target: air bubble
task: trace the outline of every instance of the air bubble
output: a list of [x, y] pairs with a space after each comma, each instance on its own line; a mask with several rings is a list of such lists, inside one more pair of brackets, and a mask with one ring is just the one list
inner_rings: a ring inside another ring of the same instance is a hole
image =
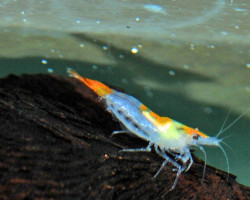
[[164, 15], [168, 13], [159, 5], [155, 4], [146, 4], [145, 6], [144, 4], [144, 9], [146, 9], [146, 10], [151, 12], [164, 14]]
[[239, 29], [239, 26], [237, 25], [235, 25], [235, 29]]
[[43, 59], [41, 61], [42, 64], [47, 64], [49, 62], [47, 60]]
[[108, 46], [103, 46], [102, 49], [104, 50], [108, 50]]
[[228, 32], [224, 31], [221, 31], [221, 34], [226, 36], [227, 34], [228, 36]]
[[214, 49], [215, 48], [215, 44], [214, 46], [213, 44], [209, 46], [210, 48]]
[[195, 45], [191, 43], [190, 46], [190, 50], [195, 50]]
[[94, 70], [98, 69], [98, 66], [97, 65], [92, 65], [92, 69], [96, 69]]
[[146, 93], [147, 96], [151, 98], [152, 96], [153, 98], [154, 93], [152, 92], [150, 87], [146, 86], [145, 85], [144, 89]]
[[247, 9], [240, 8], [236, 8], [233, 10], [240, 12], [247, 11]]
[[183, 67], [186, 69], [189, 69], [190, 68], [189, 65], [185, 64], [184, 65]]
[[51, 73], [55, 72], [54, 71], [53, 68], [48, 68], [48, 72]]
[[174, 76], [175, 75], [175, 71], [171, 70], [169, 71], [169, 75]]
[[128, 80], [124, 78], [121, 80], [122, 83], [127, 84], [128, 82]]
[[131, 50], [132, 53], [134, 54], [138, 53], [138, 48], [137, 47], [133, 47]]
[[142, 48], [142, 44], [138, 44], [137, 46], [138, 48]]
[[212, 108], [208, 106], [204, 108], [204, 112], [208, 114], [212, 113]]

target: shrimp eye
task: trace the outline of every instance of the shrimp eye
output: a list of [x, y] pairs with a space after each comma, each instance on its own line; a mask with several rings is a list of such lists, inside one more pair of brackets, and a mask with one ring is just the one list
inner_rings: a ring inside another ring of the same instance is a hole
[[193, 138], [194, 140], [198, 140], [198, 135], [194, 135]]

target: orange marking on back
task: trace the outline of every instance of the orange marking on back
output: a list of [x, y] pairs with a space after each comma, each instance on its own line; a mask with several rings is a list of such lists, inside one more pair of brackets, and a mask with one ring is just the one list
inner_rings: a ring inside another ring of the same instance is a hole
[[113, 93], [113, 90], [104, 84], [98, 81], [97, 81], [80, 76], [78, 73], [71, 69], [69, 69], [68, 72], [69, 73], [74, 77], [85, 84], [87, 86], [91, 89], [98, 95], [102, 97], [103, 97], [109, 94]]
[[184, 129], [187, 134], [191, 135], [196, 134], [204, 138], [207, 138], [210, 137], [196, 129], [191, 128], [187, 126], [184, 126]]
[[172, 122], [172, 119], [171, 119], [167, 117], [160, 117], [160, 119], [158, 119], [158, 123], [162, 125], [165, 125]]
[[82, 78], [84, 83], [91, 89], [95, 92], [100, 96], [102, 97], [107, 95], [113, 93], [113, 90], [104, 84], [98, 81], [93, 80], [85, 78]]
[[157, 114], [156, 113], [152, 111], [144, 105], [142, 104], [140, 109], [145, 117], [157, 126], [162, 126], [166, 125], [172, 121], [170, 118], [166, 117], [162, 117]]
[[148, 111], [149, 109], [143, 104], [142, 104], [140, 109], [142, 110], [140, 111]]

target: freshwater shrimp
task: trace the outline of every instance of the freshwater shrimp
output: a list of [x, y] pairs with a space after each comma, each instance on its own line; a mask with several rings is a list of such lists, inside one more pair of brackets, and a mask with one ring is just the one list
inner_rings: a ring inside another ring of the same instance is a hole
[[[112, 113], [125, 128], [124, 130], [114, 131], [112, 135], [122, 133], [127, 133], [138, 137], [148, 142], [147, 148], [131, 149], [123, 149], [119, 152], [150, 152], [152, 147], [154, 148], [156, 153], [164, 159], [163, 163], [154, 176], [154, 179], [159, 174], [165, 165], [169, 162], [176, 168], [176, 177], [171, 188], [172, 191], [176, 186], [180, 175], [183, 171], [188, 171], [193, 164], [193, 160], [190, 151], [191, 147], [197, 147], [204, 153], [205, 159], [205, 164], [203, 172], [203, 178], [204, 178], [206, 162], [206, 154], [203, 145], [210, 146], [216, 146], [220, 148], [226, 157], [228, 175], [229, 173], [229, 163], [227, 155], [221, 144], [223, 141], [217, 137], [226, 130], [222, 130], [225, 122], [216, 137], [211, 137], [198, 130], [187, 126], [168, 117], [162, 117], [152, 111], [138, 100], [132, 96], [122, 93], [110, 88], [101, 82], [82, 77], [75, 71], [69, 68], [67, 71], [69, 75], [77, 79], [82, 82], [97, 94], [105, 102], [107, 110]], [[229, 125], [230, 126], [238, 120], [239, 116], [234, 122]], [[178, 161], [182, 161], [180, 165]]]

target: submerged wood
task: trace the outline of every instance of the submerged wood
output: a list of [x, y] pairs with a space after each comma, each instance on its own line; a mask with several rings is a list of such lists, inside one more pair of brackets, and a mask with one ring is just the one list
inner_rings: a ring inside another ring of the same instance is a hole
[[116, 199], [184, 199], [197, 199], [201, 200], [216, 199], [250, 199], [250, 188], [236, 182], [236, 177], [230, 174], [227, 182], [227, 173], [209, 166], [206, 167], [205, 179], [202, 183], [203, 162], [194, 157], [195, 162], [189, 171], [181, 174], [177, 186], [173, 191], [169, 191], [175, 178], [175, 173], [169, 163], [156, 178], [152, 178], [160, 166], [163, 160], [155, 152], [147, 153], [117, 153], [121, 149], [127, 147], [135, 148], [148, 145], [139, 139], [123, 134], [111, 137], [112, 130], [120, 130], [120, 124], [106, 111], [102, 102], [86, 87], [75, 79], [66, 77], [45, 75], [29, 75], [17, 76], [11, 75], [6, 78], [0, 80], [0, 140], [1, 144], [0, 151], [0, 199]]

